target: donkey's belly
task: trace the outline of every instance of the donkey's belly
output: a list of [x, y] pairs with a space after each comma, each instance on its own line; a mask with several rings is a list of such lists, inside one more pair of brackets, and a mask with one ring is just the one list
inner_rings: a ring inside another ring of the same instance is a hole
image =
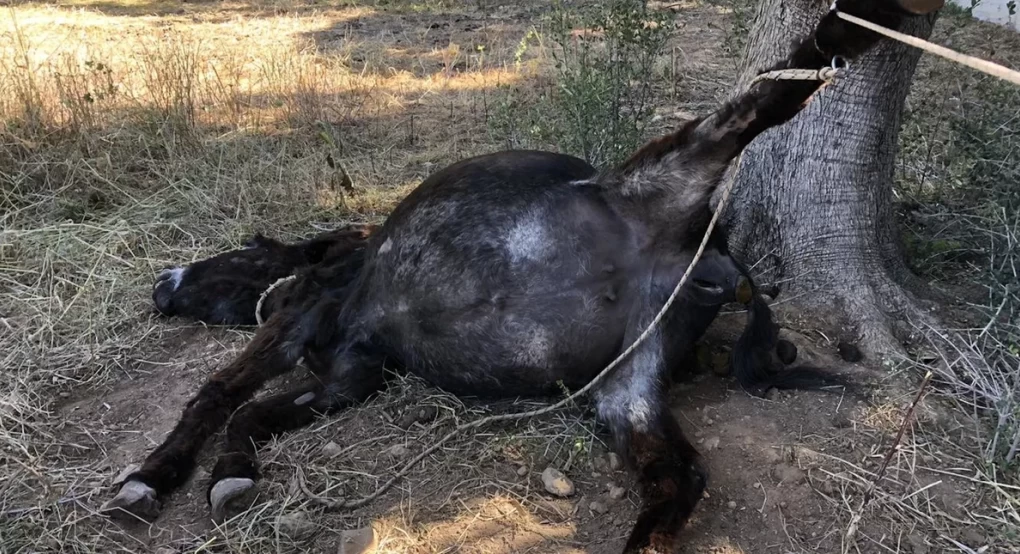
[[561, 292], [530, 295], [525, 297], [500, 299], [479, 304], [468, 310], [446, 311], [435, 306], [411, 306], [407, 317], [392, 317], [386, 326], [394, 332], [386, 334], [395, 339], [390, 346], [407, 369], [435, 385], [455, 393], [482, 396], [537, 395], [560, 392], [563, 386], [574, 389], [584, 385], [618, 353], [626, 328], [628, 304], [620, 301], [629, 296], [628, 291], [618, 289], [611, 294], [605, 292], [606, 286], [590, 285]]

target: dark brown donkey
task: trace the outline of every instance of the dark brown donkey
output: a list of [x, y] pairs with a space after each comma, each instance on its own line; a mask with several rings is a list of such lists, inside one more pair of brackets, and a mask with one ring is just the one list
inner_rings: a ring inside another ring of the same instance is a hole
[[[538, 395], [585, 385], [646, 328], [689, 264], [710, 219], [709, 199], [733, 158], [760, 133], [795, 116], [820, 86], [816, 81], [765, 81], [670, 135], [651, 142], [618, 167], [598, 172], [575, 158], [542, 152], [507, 152], [460, 161], [428, 177], [364, 243], [300, 268], [242, 355], [213, 375], [185, 408], [177, 426], [137, 471], [130, 474], [104, 511], [155, 517], [162, 498], [185, 482], [206, 439], [230, 420], [225, 448], [213, 470], [208, 491], [214, 517], [223, 517], [231, 504], [253, 488], [257, 474], [254, 444], [309, 422], [318, 415], [354, 405], [384, 387], [383, 359], [453, 393], [480, 396]], [[743, 271], [727, 254], [720, 234], [678, 301], [648, 339], [593, 390], [598, 418], [609, 428], [616, 449], [638, 475], [644, 505], [627, 542], [625, 552], [676, 552], [679, 533], [704, 491], [707, 475], [698, 453], [682, 433], [667, 404], [668, 376], [716, 315], [719, 305], [736, 297]], [[852, 59], [879, 41], [878, 35], [843, 22], [830, 11], [811, 35], [793, 45], [789, 57], [770, 69], [825, 67], [837, 56]], [[894, 29], [909, 14], [891, 0], [841, 0], [838, 8]], [[268, 380], [293, 369], [302, 356], [317, 378], [303, 387], [261, 401], [244, 404]], [[751, 366], [737, 369], [740, 381], [756, 386], [769, 379], [783, 381], [783, 374], [765, 375]], [[750, 326], [749, 343], [775, 332], [770, 322]], [[750, 318], [762, 316], [763, 301], [754, 293]], [[169, 290], [168, 305], [186, 301]], [[188, 268], [175, 278], [185, 287]]]

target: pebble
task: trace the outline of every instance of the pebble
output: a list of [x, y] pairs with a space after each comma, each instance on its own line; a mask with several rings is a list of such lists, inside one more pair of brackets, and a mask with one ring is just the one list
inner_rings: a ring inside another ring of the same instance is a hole
[[620, 471], [623, 467], [623, 462], [619, 455], [615, 453], [609, 453], [608, 457], [610, 469], [614, 471]]
[[315, 531], [316, 526], [303, 511], [297, 511], [277, 517], [276, 528], [280, 533], [293, 539], [298, 539], [306, 537]]
[[547, 492], [559, 497], [568, 497], [574, 494], [575, 490], [574, 485], [570, 479], [565, 476], [562, 472], [555, 468], [551, 467], [547, 467], [542, 474], [542, 482]]
[[331, 441], [322, 446], [321, 451], [322, 455], [328, 458], [334, 457], [340, 454], [343, 449], [340, 445], [333, 441]]
[[526, 466], [520, 466], [517, 470], [516, 472], [518, 476], [523, 477], [527, 475], [530, 469]]
[[732, 510], [733, 508], [734, 510], [737, 506], [737, 504], [736, 502], [731, 500], [732, 501], [727, 502], [727, 507]]
[[618, 500], [624, 497], [627, 492], [625, 488], [614, 485], [610, 487], [608, 494], [612, 500]]
[[366, 554], [375, 550], [377, 543], [376, 536], [373, 528], [371, 526], [358, 529], [342, 531], [340, 538], [340, 542], [337, 554]]
[[713, 435], [705, 439], [703, 444], [705, 451], [710, 451], [715, 449], [719, 447], [720, 443], [720, 438]]
[[589, 504], [590, 510], [594, 513], [600, 514], [605, 514], [608, 510], [606, 504], [600, 501], [594, 501]]

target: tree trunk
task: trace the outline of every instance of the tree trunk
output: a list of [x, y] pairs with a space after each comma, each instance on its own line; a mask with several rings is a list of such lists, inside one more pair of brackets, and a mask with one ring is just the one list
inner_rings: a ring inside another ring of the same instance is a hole
[[[783, 283], [784, 297], [823, 316], [838, 315], [834, 323], [867, 354], [891, 353], [903, 348], [893, 334], [895, 320], [923, 318], [914, 294], [921, 292], [920, 280], [909, 271], [903, 259], [892, 199], [894, 160], [903, 107], [921, 51], [886, 39], [870, 52], [854, 62], [838, 81], [822, 90], [804, 111], [787, 124], [763, 134], [745, 150], [728, 215], [733, 250], [766, 273], [764, 281]], [[829, 4], [815, 0], [760, 0], [739, 85], [744, 86], [762, 69], [783, 56], [794, 38], [808, 33]], [[914, 17], [902, 31], [925, 38], [931, 33], [935, 17]]]

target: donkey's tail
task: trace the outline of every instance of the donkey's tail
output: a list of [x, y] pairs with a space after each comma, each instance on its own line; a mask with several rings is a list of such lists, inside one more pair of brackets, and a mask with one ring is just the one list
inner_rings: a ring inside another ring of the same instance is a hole
[[853, 385], [847, 378], [810, 366], [801, 366], [793, 368], [783, 368], [773, 355], [779, 343], [778, 326], [773, 322], [772, 312], [767, 303], [759, 294], [754, 294], [748, 312], [746, 327], [737, 342], [732, 354], [733, 372], [741, 386], [753, 395], [762, 396], [771, 388], [784, 389], [819, 390], [833, 389], [838, 390], [852, 389]]

